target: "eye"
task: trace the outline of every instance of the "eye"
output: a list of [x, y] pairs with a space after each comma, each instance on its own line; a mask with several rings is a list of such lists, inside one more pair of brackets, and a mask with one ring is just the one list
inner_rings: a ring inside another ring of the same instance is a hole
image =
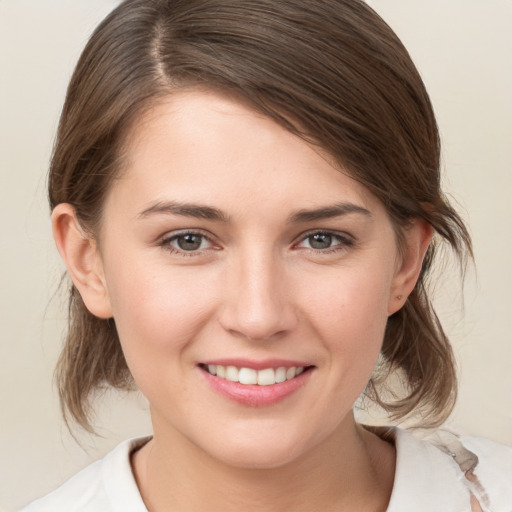
[[330, 232], [317, 231], [317, 232], [308, 233], [297, 245], [297, 247], [312, 249], [318, 251], [324, 251], [341, 249], [353, 245], [353, 241], [348, 236], [344, 236], [341, 234]]
[[168, 248], [171, 252], [186, 253], [191, 253], [198, 252], [209, 249], [213, 246], [212, 242], [203, 234], [194, 232], [180, 232], [182, 233], [173, 234], [164, 238], [162, 241], [162, 245]]
[[326, 249], [331, 247], [335, 238], [333, 235], [325, 233], [316, 233], [316, 234], [308, 236], [306, 240], [310, 247], [314, 249]]

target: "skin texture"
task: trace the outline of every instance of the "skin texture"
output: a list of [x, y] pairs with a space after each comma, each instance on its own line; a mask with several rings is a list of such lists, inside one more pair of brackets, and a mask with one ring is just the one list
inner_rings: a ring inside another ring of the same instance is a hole
[[[415, 220], [405, 232], [405, 248], [398, 252], [394, 230], [382, 204], [318, 150], [239, 102], [217, 94], [198, 90], [177, 92], [153, 108], [133, 128], [126, 142], [126, 167], [107, 196], [103, 221], [97, 241], [84, 235], [69, 204], [57, 205], [52, 216], [56, 243], [90, 312], [103, 318], [114, 317], [127, 362], [138, 386], [150, 402], [155, 438], [134, 456], [133, 467], [141, 492], [150, 510], [257, 510], [385, 510], [393, 484], [394, 448], [355, 424], [351, 408], [369, 380], [380, 351], [387, 317], [400, 308], [415, 284], [432, 231], [426, 224]], [[272, 405], [254, 406], [239, 403], [213, 390], [199, 364], [222, 358], [242, 358], [256, 363], [276, 359], [299, 361], [311, 367], [302, 385], [292, 394]], [[187, 250], [180, 248], [184, 230], [195, 234], [199, 249]], [[325, 245], [314, 247], [316, 233]], [[343, 206], [333, 217], [332, 206]]]

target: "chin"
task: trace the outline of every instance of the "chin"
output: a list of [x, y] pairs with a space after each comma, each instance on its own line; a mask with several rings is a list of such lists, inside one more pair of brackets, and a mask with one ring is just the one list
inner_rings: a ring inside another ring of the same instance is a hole
[[222, 440], [212, 441], [208, 449], [204, 446], [201, 447], [209, 453], [211, 457], [233, 467], [249, 469], [271, 469], [285, 466], [301, 458], [316, 444], [306, 432], [295, 435], [275, 424], [270, 426], [259, 425], [258, 429], [244, 429], [244, 431], [232, 432], [224, 435]]
[[260, 447], [248, 447], [244, 446], [240, 447], [232, 446], [229, 453], [218, 454], [217, 459], [229, 466], [242, 469], [274, 469], [283, 467], [297, 460], [300, 454], [289, 450], [277, 449], [268, 446], [263, 449]]

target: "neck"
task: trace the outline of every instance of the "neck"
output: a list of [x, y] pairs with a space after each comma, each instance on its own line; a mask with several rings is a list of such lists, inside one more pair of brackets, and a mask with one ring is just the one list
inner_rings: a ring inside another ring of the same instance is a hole
[[173, 510], [188, 512], [204, 510], [228, 512], [243, 510], [248, 512], [264, 510], [270, 512], [286, 510], [297, 512], [316, 510], [352, 510], [377, 512], [386, 510], [393, 484], [395, 456], [393, 447], [357, 425], [352, 419], [314, 449], [292, 462], [278, 467], [261, 469], [234, 467], [210, 456], [175, 431], [171, 435], [156, 426], [154, 439], [134, 455], [132, 462], [137, 482], [143, 498], [150, 512]]

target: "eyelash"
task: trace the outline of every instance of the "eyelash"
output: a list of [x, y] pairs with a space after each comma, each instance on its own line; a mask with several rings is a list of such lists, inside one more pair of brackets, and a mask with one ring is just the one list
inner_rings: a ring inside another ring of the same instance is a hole
[[300, 244], [306, 241], [315, 235], [328, 236], [338, 240], [338, 243], [325, 249], [318, 249], [311, 247], [305, 247], [304, 249], [318, 254], [325, 255], [345, 251], [355, 245], [355, 240], [348, 234], [335, 231], [323, 230], [313, 230], [308, 232], [301, 234], [298, 242], [294, 244], [294, 248], [299, 248]]
[[[203, 255], [205, 250], [210, 250], [214, 244], [210, 237], [199, 231], [195, 230], [185, 230], [163, 237], [159, 245], [163, 247], [172, 254], [176, 254], [185, 257], [190, 257]], [[349, 235], [335, 231], [323, 230], [311, 230], [311, 231], [301, 234], [297, 241], [293, 245], [293, 249], [301, 249], [300, 244], [306, 241], [310, 238], [316, 235], [324, 236], [328, 236], [339, 241], [335, 245], [324, 249], [319, 249], [311, 247], [304, 247], [303, 249], [310, 251], [316, 254], [320, 254], [324, 255], [344, 251], [355, 245], [354, 239]], [[205, 241], [212, 245], [205, 249], [192, 250], [188, 251], [184, 249], [176, 248], [171, 243], [179, 239], [188, 235], [201, 237], [201, 245]]]
[[213, 246], [214, 244], [210, 237], [199, 231], [195, 230], [186, 230], [175, 233], [168, 236], [164, 236], [161, 240], [160, 245], [172, 254], [176, 254], [180, 256], [187, 257], [197, 256], [203, 254], [205, 250], [211, 249], [211, 246], [206, 249], [193, 250], [189, 251], [182, 249], [174, 247], [171, 243], [183, 237], [190, 235], [202, 238], [201, 245], [205, 240]]

